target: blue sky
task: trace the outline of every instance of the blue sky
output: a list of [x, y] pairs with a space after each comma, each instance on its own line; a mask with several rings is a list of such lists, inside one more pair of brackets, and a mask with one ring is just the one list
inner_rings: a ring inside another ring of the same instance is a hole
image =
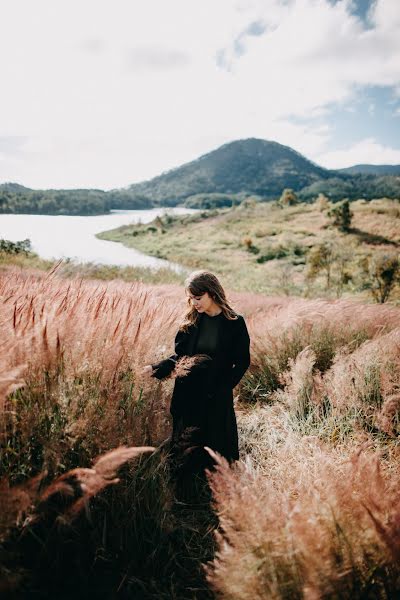
[[0, 182], [13, 181], [35, 188], [62, 187], [99, 187], [105, 189], [121, 187], [146, 179], [191, 160], [227, 142], [248, 137], [268, 139], [288, 145], [324, 167], [339, 168], [359, 163], [400, 164], [400, 0], [145, 0], [34, 0], [0, 0], [0, 18], [4, 28], [0, 37], [0, 74], [2, 85], [0, 100]]
[[[355, 15], [359, 18], [362, 19], [365, 24], [368, 25], [370, 21], [368, 18], [368, 14], [373, 6], [375, 0], [353, 0], [353, 2], [349, 3], [349, 12]], [[337, 4], [339, 0], [331, 0], [331, 4], [333, 5]]]
[[[300, 118], [297, 122], [307, 123], [311, 125], [327, 123], [331, 129], [330, 143], [332, 155], [336, 150], [345, 149], [352, 145], [357, 145], [367, 138], [384, 147], [398, 149], [400, 148], [400, 95], [398, 86], [374, 85], [356, 86], [352, 99], [344, 104], [333, 103], [329, 110], [329, 114], [319, 119]], [[373, 16], [373, 9], [376, 4], [375, 0], [354, 0], [348, 3], [348, 12], [360, 19], [365, 29], [370, 30], [374, 29]], [[371, 162], [381, 165], [384, 161], [378, 154]], [[338, 4], [338, 0], [331, 0], [332, 5]], [[334, 168], [342, 165], [325, 165]], [[400, 1], [397, 8], [400, 15]]]
[[[366, 86], [354, 92], [354, 97], [348, 102], [342, 105], [333, 105], [324, 116], [310, 119], [306, 117], [291, 118], [291, 122], [306, 125], [311, 128], [321, 126], [328, 125], [331, 131], [329, 143], [333, 152], [348, 148], [353, 145], [360, 144], [366, 139], [373, 140], [385, 148], [400, 149], [400, 97], [396, 96], [392, 87], [386, 86]], [[385, 160], [378, 154], [371, 155], [371, 160], [367, 161], [376, 164], [384, 164]], [[351, 165], [329, 164], [322, 165], [333, 168]], [[359, 163], [364, 160], [360, 158]]]
[[355, 140], [363, 139], [367, 130], [370, 136], [378, 139], [386, 146], [395, 146], [399, 143], [400, 123], [400, 98], [396, 97], [392, 88], [385, 86], [380, 87], [370, 86], [357, 91], [355, 100], [344, 107], [335, 109], [331, 117], [334, 127], [334, 142], [348, 144]]

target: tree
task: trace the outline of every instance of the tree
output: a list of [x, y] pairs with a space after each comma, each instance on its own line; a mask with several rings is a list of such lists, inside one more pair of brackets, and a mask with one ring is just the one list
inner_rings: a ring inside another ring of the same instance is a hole
[[281, 196], [279, 200], [280, 205], [285, 206], [290, 206], [295, 205], [299, 202], [297, 196], [293, 190], [293, 189], [289, 188], [285, 188], [283, 191]]
[[312, 247], [308, 255], [308, 261], [307, 259], [308, 267], [307, 278], [311, 280], [316, 278], [318, 274], [322, 271], [325, 273], [326, 279], [326, 288], [329, 289], [331, 281], [331, 273], [334, 257], [333, 247], [331, 243], [327, 242], [322, 243]]
[[327, 241], [312, 247], [308, 255], [307, 262], [308, 267], [307, 276], [307, 280], [314, 280], [321, 272], [324, 273], [326, 280], [326, 289], [335, 288], [337, 297], [340, 297], [346, 285], [353, 281], [352, 261], [354, 254], [354, 249], [348, 246], [338, 244], [337, 240], [331, 241]]
[[363, 262], [362, 267], [365, 285], [370, 290], [374, 300], [378, 303], [385, 303], [389, 298], [395, 286], [400, 284], [400, 265], [399, 254], [395, 252], [378, 252], [374, 255], [369, 257]]
[[349, 231], [353, 214], [350, 208], [350, 204], [348, 199], [345, 199], [340, 202], [336, 203], [328, 212], [328, 217], [332, 218], [332, 225], [336, 227], [341, 231], [345, 232]]

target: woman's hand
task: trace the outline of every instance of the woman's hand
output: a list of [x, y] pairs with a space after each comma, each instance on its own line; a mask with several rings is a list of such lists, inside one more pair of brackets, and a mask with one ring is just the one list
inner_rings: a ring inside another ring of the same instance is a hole
[[141, 374], [148, 374], [152, 373], [153, 369], [152, 365], [147, 365], [143, 367], [141, 372], [143, 373]]

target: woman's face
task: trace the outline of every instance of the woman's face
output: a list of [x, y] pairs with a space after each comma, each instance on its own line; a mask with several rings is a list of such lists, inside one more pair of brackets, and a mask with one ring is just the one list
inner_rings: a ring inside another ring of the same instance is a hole
[[193, 295], [189, 292], [186, 293], [191, 302], [193, 307], [200, 313], [206, 312], [214, 307], [215, 303], [208, 293], [209, 292], [205, 292], [204, 294], [196, 296]]

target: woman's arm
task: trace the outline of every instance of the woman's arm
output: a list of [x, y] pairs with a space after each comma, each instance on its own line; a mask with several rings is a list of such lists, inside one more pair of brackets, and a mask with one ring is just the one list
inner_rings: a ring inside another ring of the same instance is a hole
[[238, 330], [234, 338], [233, 345], [234, 367], [233, 365], [231, 376], [231, 385], [232, 389], [237, 385], [250, 365], [250, 339], [245, 321], [243, 317], [239, 315], [237, 326]]
[[178, 330], [175, 339], [175, 353], [166, 359], [160, 361], [151, 365], [153, 369], [151, 376], [158, 379], [162, 379], [170, 375], [173, 370], [178, 359], [186, 354], [186, 344], [188, 335], [185, 331]]

